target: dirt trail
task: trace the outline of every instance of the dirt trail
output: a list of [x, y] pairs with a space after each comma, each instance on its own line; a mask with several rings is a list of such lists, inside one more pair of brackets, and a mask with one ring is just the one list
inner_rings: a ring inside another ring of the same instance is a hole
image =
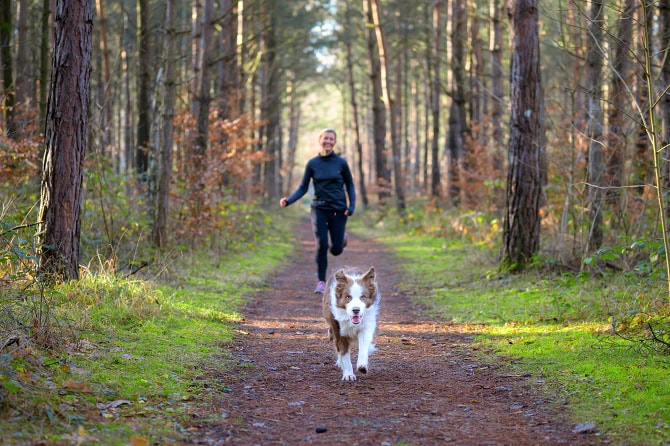
[[396, 275], [392, 258], [376, 243], [351, 237], [346, 251], [337, 258], [329, 257], [329, 272], [341, 265], [376, 268], [382, 296], [379, 331], [375, 341], [379, 350], [370, 357], [370, 372], [354, 382], [341, 382], [341, 372], [335, 365], [335, 354], [326, 337], [326, 326], [320, 315], [320, 296], [312, 293], [316, 281], [311, 228], [306, 220], [298, 229], [299, 252], [245, 310], [245, 321], [239, 325], [239, 333], [232, 347], [240, 368], [237, 376], [218, 376], [227, 388], [209, 411], [222, 414], [219, 422], [190, 426], [194, 444], [289, 445], [512, 445], [601, 444], [599, 438], [589, 434], [576, 434], [547, 401], [533, 392], [532, 385], [537, 377], [504, 375], [495, 364], [483, 363], [470, 351], [469, 336], [439, 322], [419, 315], [407, 298], [396, 291]]

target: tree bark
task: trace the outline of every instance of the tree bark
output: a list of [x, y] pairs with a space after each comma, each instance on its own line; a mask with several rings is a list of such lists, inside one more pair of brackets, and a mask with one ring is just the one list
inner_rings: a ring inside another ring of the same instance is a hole
[[165, 246], [168, 240], [168, 218], [170, 185], [172, 174], [173, 144], [173, 122], [175, 113], [177, 77], [176, 73], [177, 9], [176, 0], [168, 0], [167, 7], [167, 19], [166, 38], [164, 56], [165, 72], [164, 91], [165, 95], [162, 107], [162, 115], [160, 121], [160, 143], [157, 150], [158, 158], [156, 165], [156, 190], [153, 211], [152, 239], [154, 247], [161, 248]]
[[151, 39], [150, 0], [139, 0], [140, 14], [139, 68], [137, 103], [138, 120], [137, 125], [137, 140], [135, 152], [135, 167], [137, 174], [141, 177], [146, 173], [148, 166], [148, 149], [150, 138], [150, 134], [151, 118], [150, 114], [151, 80]]
[[[670, 85], [670, 54], [668, 54], [670, 47], [670, 0], [661, 0], [659, 7], [660, 11], [660, 18], [662, 29], [661, 41], [662, 47], [666, 49], [662, 54], [661, 74], [664, 85]], [[661, 147], [666, 147], [670, 143], [670, 94], [665, 93], [660, 104], [662, 112], [662, 125], [663, 131], [661, 136], [662, 140]], [[668, 206], [668, 200], [667, 195], [670, 191], [670, 163], [666, 160], [663, 167], [664, 175], [664, 191], [666, 195], [665, 199], [666, 219], [670, 219], [670, 206]], [[664, 152], [667, 154], [667, 147]], [[662, 158], [667, 159], [667, 155]]]
[[618, 19], [616, 31], [616, 39], [613, 44], [613, 51], [612, 72], [609, 90], [608, 127], [605, 162], [607, 170], [606, 182], [610, 188], [606, 194], [607, 200], [614, 208], [616, 222], [623, 217], [620, 207], [620, 199], [622, 195], [620, 188], [623, 184], [626, 141], [627, 137], [624, 128], [625, 104], [628, 103], [625, 83], [628, 78], [628, 72], [630, 63], [628, 53], [631, 47], [635, 0], [624, 0], [623, 10]]
[[442, 10], [443, 0], [436, 0], [433, 12], [433, 41], [431, 46], [432, 50], [431, 58], [433, 65], [429, 68], [432, 74], [432, 87], [430, 93], [430, 100], [433, 130], [431, 144], [431, 197], [435, 198], [439, 198], [441, 194], [441, 181], [439, 151], [440, 119], [440, 93], [441, 89], [440, 64], [442, 48], [442, 30], [444, 26]]
[[502, 12], [502, 8], [500, 4], [500, 0], [491, 0], [491, 5], [490, 9], [492, 24], [491, 41], [490, 46], [492, 89], [492, 103], [491, 110], [493, 149], [493, 166], [496, 171], [502, 171], [504, 164], [503, 137], [502, 119], [503, 113], [504, 97], [502, 78], [503, 74], [502, 65], [502, 47], [503, 43], [502, 22], [501, 18]]
[[223, 14], [221, 44], [223, 52], [221, 64], [221, 70], [220, 107], [222, 119], [233, 119], [238, 117], [240, 113], [237, 105], [240, 88], [238, 79], [239, 69], [237, 65], [237, 35], [238, 29], [237, 4], [237, 0], [224, 0], [221, 2]]
[[461, 180], [463, 176], [464, 144], [465, 137], [468, 132], [467, 128], [465, 55], [464, 43], [467, 38], [467, 21], [466, 8], [462, 1], [454, 1], [452, 5], [452, 12], [453, 28], [451, 37], [453, 52], [451, 67], [453, 75], [453, 81], [451, 95], [452, 102], [450, 107], [448, 147], [449, 153], [449, 198], [452, 204], [458, 205], [461, 201], [460, 197], [462, 189]]
[[48, 87], [49, 65], [49, 47], [50, 35], [49, 18], [51, 13], [49, 0], [42, 0], [40, 40], [40, 59], [39, 76], [40, 88], [39, 95], [40, 125], [39, 129], [43, 132], [45, 128], [47, 107]]
[[357, 166], [359, 183], [357, 192], [364, 207], [369, 205], [367, 193], [365, 173], [363, 167], [363, 153], [360, 132], [359, 116], [356, 87], [354, 78], [353, 63], [351, 36], [352, 25], [350, 0], [345, 0], [345, 13], [347, 26], [344, 39], [346, 51], [346, 55], [347, 71], [350, 93], [355, 141], [354, 141], [357, 158]]
[[539, 30], [537, 0], [511, 0], [508, 6], [508, 16], [510, 20], [511, 63], [510, 68], [511, 90], [510, 89], [511, 111], [509, 153], [509, 164], [507, 180], [506, 200], [501, 259], [502, 266], [512, 271], [521, 270], [531, 262], [534, 255], [539, 251], [540, 241], [540, 217], [539, 213], [542, 190], [543, 168], [542, 155], [544, 143], [543, 129], [541, 120], [544, 106], [540, 70]]
[[601, 51], [604, 21], [603, 16], [604, 5], [602, 0], [592, 0], [591, 5], [587, 59], [588, 73], [588, 84], [589, 124], [587, 134], [589, 138], [588, 161], [588, 207], [591, 223], [586, 251], [599, 248], [603, 241], [602, 215], [603, 179], [602, 129], [603, 125], [603, 113], [601, 101], [602, 95], [602, 84], [601, 80], [603, 61], [603, 56]]
[[388, 164], [385, 145], [386, 135], [386, 114], [384, 104], [382, 99], [383, 93], [381, 74], [381, 69], [378, 51], [376, 47], [377, 43], [376, 36], [372, 14], [371, 0], [363, 0], [363, 4], [366, 23], [367, 35], [367, 44], [370, 66], [370, 77], [372, 92], [373, 130], [375, 161], [376, 183], [378, 190], [378, 195], [380, 204], [384, 204], [390, 195], [389, 191], [391, 186], [391, 174]]
[[399, 132], [400, 128], [400, 123], [398, 97], [393, 97], [391, 93], [392, 89], [390, 75], [390, 66], [387, 56], [387, 46], [381, 21], [380, 0], [372, 0], [371, 5], [372, 16], [375, 30], [381, 70], [382, 94], [390, 116], [391, 139], [393, 163], [394, 181], [394, 188], [396, 196], [398, 212], [403, 215], [405, 211], [404, 182], [401, 164], [401, 144]]
[[271, 201], [279, 197], [282, 182], [279, 167], [282, 162], [281, 158], [280, 107], [279, 72], [277, 61], [277, 43], [276, 39], [277, 27], [276, 10], [277, 6], [271, 1], [263, 0], [262, 5], [262, 16], [263, 30], [261, 34], [264, 50], [262, 58], [263, 81], [261, 103], [261, 120], [266, 123], [263, 126], [263, 141], [267, 156], [265, 164], [264, 175], [265, 194]]
[[12, 138], [16, 138], [15, 107], [15, 98], [13, 74], [13, 60], [11, 48], [12, 24], [12, 9], [10, 0], [0, 0], [0, 61], [2, 64], [2, 73], [4, 97], [3, 108], [6, 136]]
[[30, 121], [29, 116], [29, 112], [34, 104], [31, 85], [34, 81], [32, 74], [32, 67], [30, 61], [30, 29], [28, 24], [30, 11], [30, 1], [26, 0], [20, 0], [16, 3], [19, 5], [19, 13], [17, 27], [18, 42], [16, 56], [16, 101], [17, 113], [15, 113], [17, 129], [19, 136], [26, 136], [26, 128]]
[[47, 120], [41, 189], [41, 202], [39, 216], [40, 262], [39, 271], [42, 276], [52, 280], [79, 279], [79, 260], [82, 195], [82, 187], [88, 118], [92, 41], [93, 5], [91, 0], [57, 0], [55, 16], [55, 36], [50, 93]]
[[103, 81], [100, 90], [100, 101], [99, 144], [101, 153], [106, 154], [108, 145], [110, 144], [112, 139], [111, 134], [112, 102], [112, 95], [108, 93], [111, 87], [111, 73], [109, 57], [109, 48], [107, 34], [107, 20], [103, 4], [103, 0], [96, 0], [96, 10], [99, 22], [100, 30], [100, 42], [99, 42], [103, 65]]

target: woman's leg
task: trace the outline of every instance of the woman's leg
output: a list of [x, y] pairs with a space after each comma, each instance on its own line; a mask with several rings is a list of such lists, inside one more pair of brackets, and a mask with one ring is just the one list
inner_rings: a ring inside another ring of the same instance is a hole
[[316, 253], [317, 273], [319, 281], [326, 281], [328, 244], [328, 216], [325, 212], [316, 208], [311, 208], [311, 220], [314, 232], [316, 245]]
[[338, 212], [329, 214], [329, 224], [328, 228], [330, 233], [331, 245], [330, 253], [335, 256], [339, 255], [343, 252], [344, 246], [344, 241], [346, 225], [348, 217], [343, 212], [339, 211]]

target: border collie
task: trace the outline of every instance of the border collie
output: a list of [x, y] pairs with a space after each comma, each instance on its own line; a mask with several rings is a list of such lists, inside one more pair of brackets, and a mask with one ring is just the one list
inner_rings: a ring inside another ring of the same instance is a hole
[[355, 381], [356, 377], [352, 366], [350, 350], [351, 343], [357, 340], [358, 344], [357, 371], [364, 374], [368, 371], [368, 356], [376, 350], [373, 341], [377, 327], [377, 321], [381, 297], [379, 293], [374, 267], [363, 273], [358, 268], [344, 267], [335, 272], [328, 280], [323, 298], [323, 313], [328, 326], [328, 332], [329, 340], [333, 341], [337, 354], [337, 364], [343, 371], [342, 381]]

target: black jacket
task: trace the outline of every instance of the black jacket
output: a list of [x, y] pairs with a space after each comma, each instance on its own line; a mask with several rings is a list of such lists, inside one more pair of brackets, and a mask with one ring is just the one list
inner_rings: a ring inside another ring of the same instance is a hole
[[[303, 178], [299, 186], [288, 199], [289, 205], [300, 199], [308, 191], [310, 180], [313, 182], [315, 194], [312, 203], [312, 207], [316, 207], [321, 209], [341, 211], [348, 210], [350, 215], [354, 214], [356, 197], [352, 174], [346, 160], [332, 152], [325, 156], [318, 155], [307, 162]], [[348, 206], [345, 194], [345, 188], [349, 201]]]

